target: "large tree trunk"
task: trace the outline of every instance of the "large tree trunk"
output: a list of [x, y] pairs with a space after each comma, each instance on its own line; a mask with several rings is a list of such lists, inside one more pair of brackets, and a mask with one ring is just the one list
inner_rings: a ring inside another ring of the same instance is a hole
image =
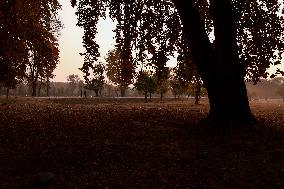
[[175, 0], [174, 2], [180, 14], [182, 22], [184, 26], [184, 33], [189, 45], [191, 46], [192, 54], [198, 70], [207, 90], [210, 106], [210, 112], [207, 121], [210, 123], [237, 123], [250, 122], [254, 119], [251, 113], [248, 101], [246, 87], [244, 81], [244, 75], [245, 71], [239, 63], [236, 39], [236, 28], [234, 27], [232, 6], [229, 0], [210, 0], [211, 11], [214, 21], [215, 43], [215, 49], [211, 44], [205, 29], [205, 25], [201, 18], [199, 13], [193, 5], [192, 0]]

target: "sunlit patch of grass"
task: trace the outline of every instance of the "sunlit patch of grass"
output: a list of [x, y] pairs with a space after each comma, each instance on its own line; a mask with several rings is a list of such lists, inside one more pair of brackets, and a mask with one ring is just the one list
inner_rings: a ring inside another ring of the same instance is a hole
[[274, 100], [269, 100], [265, 101], [263, 100], [251, 102], [250, 104], [252, 111], [259, 122], [259, 128], [264, 130], [268, 134], [273, 132], [274, 133], [284, 133], [284, 104], [282, 100], [280, 99], [272, 99]]

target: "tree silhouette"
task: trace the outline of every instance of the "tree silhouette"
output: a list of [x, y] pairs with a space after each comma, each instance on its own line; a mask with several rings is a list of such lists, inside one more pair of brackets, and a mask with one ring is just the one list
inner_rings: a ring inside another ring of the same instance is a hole
[[86, 83], [86, 89], [92, 90], [96, 93], [96, 97], [98, 97], [100, 95], [103, 88], [104, 82], [105, 84], [104, 76], [105, 66], [101, 63], [99, 63], [93, 66], [93, 76], [92, 78], [85, 81]]
[[[283, 19], [279, 14], [281, 3], [276, 0], [266, 0], [260, 1], [256, 0], [248, 1], [222, 0], [159, 0], [155, 1], [149, 0], [97, 0], [93, 1], [81, 0], [70, 0], [73, 6], [77, 5], [78, 25], [84, 28], [85, 32], [84, 39], [86, 50], [97, 58], [99, 46], [95, 42], [96, 27], [99, 17], [105, 17], [107, 8], [109, 9], [109, 16], [118, 23], [115, 31], [117, 46], [125, 52], [124, 56], [127, 60], [131, 60], [133, 46], [138, 52], [137, 59], [142, 61], [147, 53], [154, 54], [158, 49], [168, 55], [186, 49], [190, 49], [191, 56], [207, 90], [210, 106], [210, 111], [206, 122], [211, 123], [250, 123], [255, 120], [250, 110], [244, 78], [256, 82], [262, 77], [268, 77], [267, 68], [272, 64], [278, 64], [284, 49], [282, 33]], [[214, 38], [210, 40], [209, 36], [214, 30]], [[221, 91], [225, 85], [227, 93]]]
[[185, 89], [183, 85], [182, 85], [178, 79], [174, 78], [173, 77], [170, 81], [170, 83], [171, 89], [175, 99], [180, 97], [185, 91]]
[[116, 85], [118, 85], [121, 93], [121, 96], [124, 97], [125, 95], [125, 91], [130, 84], [132, 84], [133, 80], [133, 76], [135, 71], [134, 68], [134, 66], [130, 66], [130, 69], [127, 68], [127, 63], [125, 66], [125, 64], [121, 58], [121, 54], [118, 49], [114, 49], [109, 51], [105, 59], [106, 61], [106, 74], [110, 81]]
[[203, 82], [199, 73], [196, 66], [193, 61], [190, 49], [189, 49], [185, 47], [179, 51], [179, 55], [177, 59], [178, 60], [177, 64], [177, 68], [174, 70], [176, 73], [176, 77], [181, 85], [181, 87], [185, 88], [185, 90], [188, 96], [191, 95], [195, 97], [195, 104], [198, 105], [201, 98], [201, 95], [204, 94], [203, 83]]
[[81, 90], [81, 86], [79, 85], [81, 85], [80, 81], [81, 83], [80, 77], [78, 75], [72, 74], [67, 76], [68, 88], [70, 92], [69, 96], [70, 95], [73, 96], [74, 94], [74, 92], [77, 87], [80, 88], [79, 90]]
[[[58, 62], [59, 56], [59, 52], [57, 40], [58, 33], [61, 26], [57, 13], [60, 8], [60, 6], [57, 0], [51, 1], [42, 0], [36, 1], [26, 0], [28, 1], [17, 1], [14, 0], [10, 1], [0, 1], [0, 60], [1, 64], [0, 75], [0, 84], [8, 88], [7, 89], [15, 87], [23, 78], [28, 77], [32, 84], [35, 85], [39, 77], [43, 78], [50, 77]], [[35, 87], [33, 87], [34, 90], [33, 95], [35, 95]]]
[[164, 94], [168, 92], [170, 88], [170, 83], [169, 79], [158, 80], [157, 78], [157, 93], [160, 94], [160, 100], [163, 100]]
[[157, 87], [157, 80], [156, 78], [151, 76], [148, 72], [141, 70], [140, 70], [137, 76], [137, 79], [135, 83], [134, 82], [134, 87], [139, 91], [143, 92], [145, 97], [145, 103], [149, 102], [148, 101], [148, 93], [150, 96], [150, 102], [151, 100], [151, 95], [156, 91]]

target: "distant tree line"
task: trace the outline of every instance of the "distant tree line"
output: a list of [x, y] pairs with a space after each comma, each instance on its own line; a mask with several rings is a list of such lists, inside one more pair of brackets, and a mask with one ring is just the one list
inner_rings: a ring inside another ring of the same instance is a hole
[[[101, 81], [97, 78], [93, 78], [87, 83], [82, 80], [78, 75], [72, 74], [66, 78], [66, 82], [55, 82], [51, 81], [48, 86], [44, 83], [37, 85], [37, 97], [45, 97], [49, 96], [56, 97], [123, 97], [121, 94], [121, 90], [120, 86], [115, 85], [105, 78]], [[176, 88], [176, 86], [179, 81], [170, 78], [166, 80], [160, 85], [157, 80], [156, 75], [151, 76], [147, 71], [141, 71], [137, 74], [137, 78], [133, 84], [129, 86], [124, 89], [124, 96], [131, 97], [145, 97], [145, 102], [148, 102], [148, 97], [150, 101], [153, 96], [162, 100], [165, 96], [178, 98], [182, 96], [185, 97], [194, 96], [194, 91], [188, 92], [192, 90], [190, 88], [186, 88], [186, 86], [179, 85], [179, 89]], [[10, 90], [10, 95], [15, 96], [33, 96], [33, 90], [26, 79], [24, 81], [18, 84], [15, 88]], [[0, 87], [0, 95], [5, 95], [6, 91], [5, 87]]]
[[173, 68], [165, 67], [168, 60], [167, 55], [162, 51], [158, 51], [150, 58], [145, 57], [144, 61], [148, 61], [147, 66], [140, 65], [140, 69], [138, 69], [140, 63], [136, 61], [137, 67], [125, 68], [127, 64], [123, 58], [124, 54], [118, 47], [109, 51], [105, 58], [105, 63], [93, 61], [91, 65], [87, 66], [87, 61], [81, 69], [84, 74], [85, 86], [84, 88], [95, 92], [95, 96], [101, 96], [101, 92], [105, 86], [104, 84], [107, 81], [118, 89], [121, 97], [129, 96], [129, 87], [145, 97], [145, 102], [151, 101], [152, 95], [158, 94], [161, 100], [163, 99], [164, 95], [170, 91], [175, 98], [178, 98], [183, 95], [195, 97], [195, 104], [198, 104], [202, 95], [206, 95], [206, 91], [204, 87], [203, 82], [195, 69], [190, 69], [184, 66], [191, 63], [188, 58], [179, 57], [177, 67]]
[[[165, 55], [161, 53], [148, 60], [153, 62], [147, 67], [141, 68], [140, 70], [134, 69], [132, 80], [126, 78], [130, 76], [124, 74], [120, 60], [120, 54], [116, 48], [110, 51], [105, 58], [105, 63], [99, 62], [93, 65], [92, 73], [84, 76], [84, 81], [78, 75], [72, 74], [67, 77], [65, 82], [57, 82], [49, 81], [49, 77], [45, 78], [38, 75], [36, 80], [31, 79], [32, 75], [25, 77], [17, 82], [13, 88], [9, 88], [11, 95], [20, 96], [40, 96], [71, 97], [123, 97], [127, 96], [131, 97], [144, 96], [146, 102], [151, 101], [153, 96], [158, 97], [163, 100], [164, 96], [177, 98], [184, 97], [195, 99], [195, 104], [198, 104], [202, 96], [207, 96], [206, 90], [201, 79], [189, 58], [186, 58], [180, 55], [178, 59], [177, 67], [171, 68], [164, 66], [167, 61]], [[280, 98], [284, 98], [284, 80], [281, 76], [270, 80], [261, 79], [257, 86], [250, 82], [246, 82], [249, 100], [257, 99]], [[6, 95], [8, 88], [4, 85], [0, 85], [0, 95]], [[159, 61], [164, 61], [163, 66], [159, 66]], [[227, 90], [224, 88], [224, 94]]]

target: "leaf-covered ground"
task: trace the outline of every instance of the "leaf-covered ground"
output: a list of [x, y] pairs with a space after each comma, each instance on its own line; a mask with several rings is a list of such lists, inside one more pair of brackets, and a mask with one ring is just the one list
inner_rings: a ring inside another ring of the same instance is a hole
[[252, 110], [261, 124], [255, 125], [255, 129], [213, 129], [198, 124], [198, 120], [205, 117], [208, 110], [206, 101], [196, 107], [191, 100], [175, 101], [173, 99], [162, 102], [155, 101], [147, 104], [143, 103], [143, 99], [89, 99], [71, 98], [45, 99], [19, 98], [7, 102], [0, 98], [0, 188], [33, 188], [32, 183], [40, 172], [51, 172], [55, 177], [52, 188], [80, 188], [171, 188], [284, 188], [284, 116], [284, 103], [276, 100], [251, 102]]

